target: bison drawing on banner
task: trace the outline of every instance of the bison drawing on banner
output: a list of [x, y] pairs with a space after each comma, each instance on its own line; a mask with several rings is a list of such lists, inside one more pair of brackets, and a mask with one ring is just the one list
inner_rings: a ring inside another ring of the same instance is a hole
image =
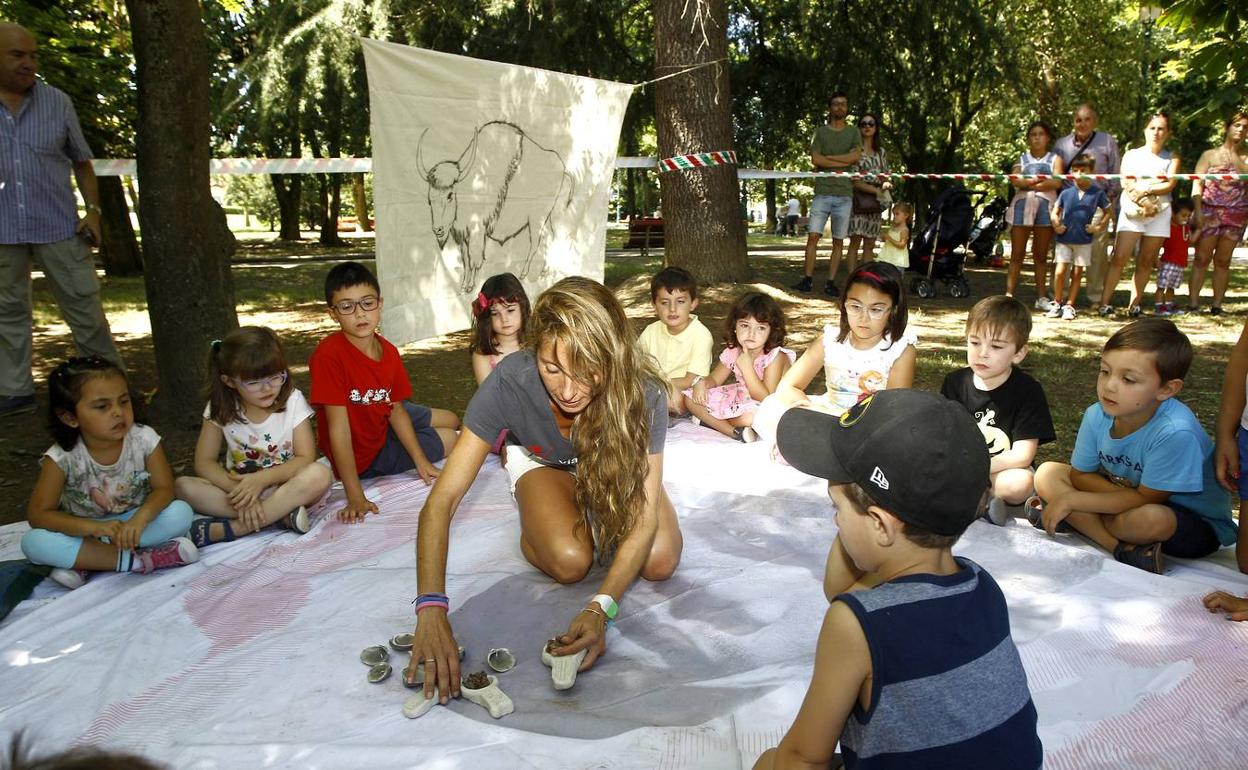
[[[457, 159], [440, 161], [426, 168], [422, 153], [426, 130], [417, 146], [417, 171], [428, 184], [428, 197], [434, 237], [441, 249], [450, 241], [457, 244], [462, 262], [460, 291], [467, 294], [476, 291], [478, 276], [487, 259], [498, 263], [497, 270], [519, 263], [519, 277], [527, 277], [535, 259], [552, 237], [551, 219], [557, 205], [569, 205], [573, 186], [562, 155], [535, 142], [519, 126], [503, 121], [491, 121], [478, 127], [467, 147]], [[544, 274], [547, 266], [542, 253], [539, 271]]]

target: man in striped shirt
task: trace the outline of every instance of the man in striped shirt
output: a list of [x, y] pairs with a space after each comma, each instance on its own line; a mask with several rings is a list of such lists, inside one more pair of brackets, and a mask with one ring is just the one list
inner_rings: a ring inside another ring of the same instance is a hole
[[[121, 363], [99, 298], [99, 285], [89, 246], [100, 242], [100, 214], [96, 179], [91, 162], [92, 153], [82, 134], [74, 108], [65, 93], [37, 79], [37, 45], [32, 35], [20, 25], [0, 22], [0, 190], [0, 417], [35, 410], [32, 370], [32, 325], [31, 264], [38, 261], [72, 333], [75, 345], [81, 355], [96, 355]], [[86, 205], [86, 215], [79, 221], [75, 197], [69, 181], [71, 169]]]
[[[1005, 597], [991, 576], [973, 561], [952, 555], [950, 548], [981, 511], [988, 487], [989, 457], [976, 423], [965, 409], [932, 393], [896, 388], [875, 393], [838, 418], [806, 409], [792, 409], [778, 422], [777, 449], [794, 468], [828, 480], [839, 530], [829, 555], [823, 588], [831, 602], [820, 631], [811, 684], [793, 725], [777, 747], [761, 755], [755, 770], [834, 766], [834, 750], [839, 741], [846, 770], [1039, 770], [1044, 763], [1035, 710], [1020, 657], [1012, 640]], [[875, 587], [845, 593], [868, 575]]]

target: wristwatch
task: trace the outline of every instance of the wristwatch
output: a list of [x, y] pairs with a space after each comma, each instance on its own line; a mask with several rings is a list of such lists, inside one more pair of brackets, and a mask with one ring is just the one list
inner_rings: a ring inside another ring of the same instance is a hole
[[618, 605], [612, 596], [604, 594], [599, 594], [592, 598], [591, 603], [596, 603], [602, 610], [608, 621], [613, 621], [616, 617], [618, 613]]

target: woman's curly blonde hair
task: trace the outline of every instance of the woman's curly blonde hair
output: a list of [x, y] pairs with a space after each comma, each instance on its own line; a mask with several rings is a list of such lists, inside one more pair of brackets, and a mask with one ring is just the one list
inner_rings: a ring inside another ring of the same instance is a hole
[[663, 379], [651, 357], [639, 351], [627, 316], [613, 293], [601, 284], [585, 277], [569, 277], [560, 281], [540, 295], [527, 322], [528, 347], [538, 352], [550, 344], [562, 349], [570, 377], [590, 386], [590, 402], [574, 419], [570, 438], [577, 454], [576, 495], [578, 506], [593, 536], [600, 563], [605, 563], [624, 539], [631, 533], [645, 505], [645, 485], [648, 474], [650, 413], [646, 397], [647, 385], [663, 390]]

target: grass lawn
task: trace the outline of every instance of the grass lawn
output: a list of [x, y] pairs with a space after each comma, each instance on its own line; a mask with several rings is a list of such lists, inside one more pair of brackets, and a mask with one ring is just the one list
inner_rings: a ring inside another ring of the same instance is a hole
[[[327, 250], [312, 243], [280, 244], [266, 238], [244, 241], [233, 274], [240, 323], [271, 325], [282, 336], [298, 386], [308, 390], [306, 361], [318, 340], [335, 328], [324, 312], [322, 284], [328, 261], [372, 252], [372, 239], [351, 239], [346, 246]], [[1045, 386], [1058, 435], [1057, 441], [1040, 448], [1039, 460], [1068, 459], [1083, 410], [1094, 401], [1100, 346], [1126, 318], [1101, 319], [1084, 307], [1078, 319], [1068, 323], [1035, 315], [1029, 355], [1023, 366]], [[704, 287], [697, 315], [718, 335], [724, 314], [736, 296], [751, 286], [770, 292], [782, 303], [789, 323], [788, 346], [801, 352], [824, 324], [836, 322], [835, 303], [820, 297], [794, 294], [787, 288], [800, 273], [800, 239], [750, 235], [750, 247], [790, 246], [792, 252], [758, 251], [749, 258], [754, 274], [751, 285], [721, 284]], [[921, 341], [915, 387], [937, 390], [946, 372], [965, 364], [964, 323], [966, 312], [975, 299], [1004, 290], [1005, 273], [1001, 269], [970, 268], [972, 298], [959, 300], [943, 296], [929, 300], [913, 299], [910, 320]], [[1236, 265], [1224, 316], [1180, 316], [1174, 320], [1192, 339], [1198, 353], [1181, 396], [1211, 432], [1219, 406], [1222, 370], [1248, 311], [1248, 279]], [[462, 412], [474, 390], [466, 330], [401, 347], [417, 401]], [[157, 387], [142, 278], [105, 279], [102, 297], [136, 390], [144, 394]], [[0, 433], [0, 450], [8, 469], [0, 484], [0, 524], [21, 519], [36, 475], [37, 459], [50, 443], [41, 412], [9, 419]], [[661, 256], [628, 252], [607, 256], [605, 281], [617, 291], [639, 331], [651, 320], [647, 280], [661, 264]], [[72, 351], [67, 327], [62, 322], [43, 278], [35, 281], [35, 363], [41, 405], [47, 407], [43, 381], [52, 365]], [[187, 404], [186, 419], [175, 425], [156, 424], [176, 472], [188, 473], [202, 404]], [[1126, 305], [1128, 286], [1125, 275], [1116, 302]], [[1034, 298], [1028, 283], [1019, 297], [1030, 303]], [[609, 240], [621, 241], [623, 230], [610, 230]], [[810, 390], [823, 386], [818, 379]]]

